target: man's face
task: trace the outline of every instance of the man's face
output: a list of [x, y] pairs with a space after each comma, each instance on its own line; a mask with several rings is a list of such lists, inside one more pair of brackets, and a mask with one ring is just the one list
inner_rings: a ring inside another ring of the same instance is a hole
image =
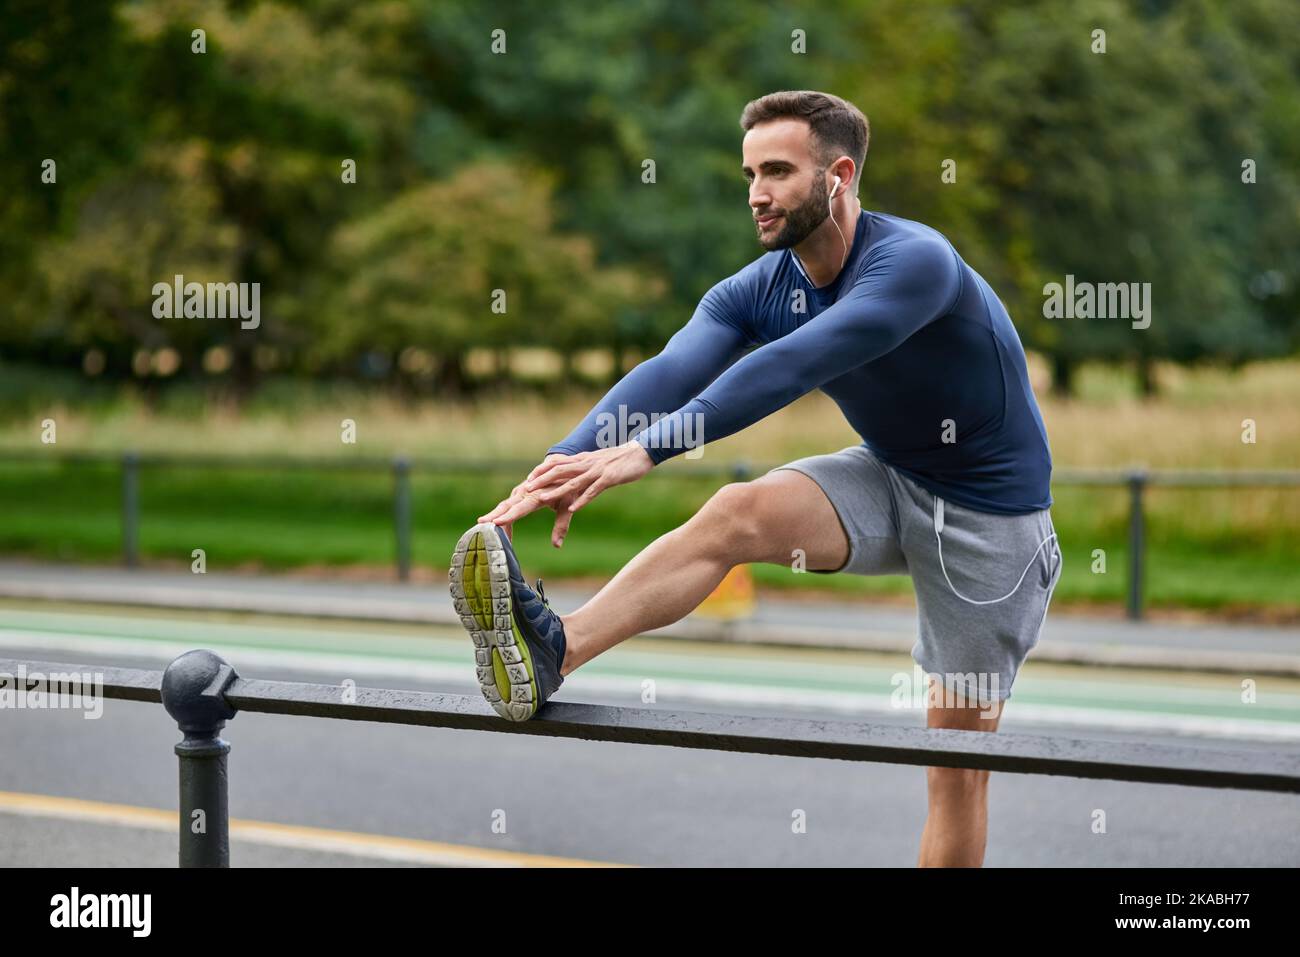
[[749, 183], [749, 202], [756, 224], [758, 242], [769, 251], [798, 245], [829, 217], [829, 198], [825, 170], [819, 169], [810, 149], [810, 127], [802, 120], [790, 118], [758, 124], [747, 132], [743, 140], [744, 174]]

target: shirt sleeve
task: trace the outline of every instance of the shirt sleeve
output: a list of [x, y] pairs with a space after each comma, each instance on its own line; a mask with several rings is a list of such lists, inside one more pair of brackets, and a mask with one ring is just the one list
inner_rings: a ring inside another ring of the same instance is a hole
[[849, 371], [889, 353], [925, 325], [950, 311], [960, 293], [961, 279], [955, 253], [943, 240], [910, 239], [874, 248], [853, 285], [839, 301], [792, 332], [758, 348], [730, 367], [700, 394], [669, 415], [659, 419], [635, 437], [656, 464], [692, 447], [729, 436], [773, 413], [803, 395]]
[[[630, 440], [655, 415], [665, 415], [681, 407], [734, 361], [751, 342], [747, 309], [741, 298], [741, 288], [732, 276], [711, 288], [702, 298], [690, 320], [672, 336], [659, 354], [642, 362], [616, 383], [569, 435], [547, 451], [569, 454], [594, 450], [606, 444], [618, 445]], [[622, 434], [628, 422], [634, 423], [626, 435]], [[607, 442], [612, 425], [614, 441]], [[645, 417], [637, 423], [634, 416]]]

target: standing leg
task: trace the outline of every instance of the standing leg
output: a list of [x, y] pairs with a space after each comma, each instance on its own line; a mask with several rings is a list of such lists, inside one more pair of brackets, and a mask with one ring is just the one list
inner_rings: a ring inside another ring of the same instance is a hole
[[[985, 770], [927, 767], [928, 813], [922, 836], [918, 867], [980, 867], [983, 863], [987, 834], [987, 789], [990, 772]], [[1003, 702], [979, 708], [972, 699], [966, 707], [941, 707], [932, 705], [927, 711], [927, 727], [974, 731], [996, 732], [1003, 706]], [[943, 701], [943, 689], [935, 689], [935, 681], [931, 678], [931, 700]]]

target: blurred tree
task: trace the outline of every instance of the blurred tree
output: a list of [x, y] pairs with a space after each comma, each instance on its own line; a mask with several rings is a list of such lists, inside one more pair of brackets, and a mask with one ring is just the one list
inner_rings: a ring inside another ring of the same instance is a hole
[[[676, 0], [611, 5], [593, 0], [547, 5], [517, 1], [493, 5], [429, 0], [422, 4], [431, 95], [440, 118], [452, 113], [481, 141], [555, 172], [558, 225], [596, 237], [599, 263], [636, 263], [640, 269], [669, 277], [668, 297], [653, 310], [629, 307], [614, 318], [597, 344], [638, 349], [657, 348], [687, 320], [707, 288], [763, 252], [756, 241], [741, 168], [739, 115], [747, 99], [795, 83], [811, 59], [790, 54], [790, 29], [815, 21], [811, 14], [791, 20], [789, 8], [723, 0], [707, 4]], [[493, 54], [490, 43], [493, 29], [505, 30], [506, 52]]]
[[[547, 174], [518, 164], [487, 162], [460, 169], [450, 180], [413, 187], [368, 216], [362, 216], [337, 231], [326, 259], [331, 266], [299, 320], [312, 329], [312, 362], [336, 366], [361, 351], [376, 350], [392, 358], [413, 345], [437, 356], [436, 384], [440, 392], [456, 395], [467, 388], [464, 354], [473, 347], [545, 345], [569, 354], [601, 338], [601, 329], [620, 305], [661, 295], [662, 284], [624, 267], [597, 267], [591, 243], [584, 238], [557, 234], [552, 226], [551, 183]], [[503, 301], [504, 312], [493, 307]]]
[[82, 200], [70, 234], [52, 239], [41, 248], [35, 266], [47, 292], [48, 309], [39, 328], [79, 361], [85, 351], [94, 347], [105, 354], [108, 367], [123, 375], [132, 368], [134, 352], [172, 347], [180, 353], [183, 368], [197, 368], [203, 348], [235, 334], [238, 323], [190, 318], [157, 319], [153, 314], [153, 285], [181, 274], [187, 282], [227, 282], [235, 272], [239, 238], [236, 226], [221, 219], [219, 193], [203, 175], [209, 144], [198, 140], [147, 151], [136, 168], [108, 177]]
[[[105, 170], [132, 162], [147, 115], [139, 93], [136, 47], [110, 5], [77, 3], [72, 0], [8, 0], [0, 17], [0, 174], [0, 349], [49, 362], [81, 362], [64, 340], [64, 328], [47, 316], [48, 300], [36, 267], [42, 242], [59, 229], [75, 224], [78, 204]], [[43, 182], [46, 160], [53, 161], [54, 182]]]
[[[1295, 349], [1300, 342], [1300, 251], [1293, 234], [1300, 206], [1300, 81], [1294, 0], [1095, 2], [958, 3], [953, 0], [798, 0], [753, 6], [740, 0], [483, 4], [469, 0], [311, 0], [302, 4], [149, 0], [110, 6], [11, 0], [0, 28], [0, 278], [0, 349], [71, 365], [91, 346], [109, 354], [109, 375], [126, 375], [134, 348], [178, 348], [190, 373], [204, 348], [229, 348], [241, 389], [255, 386], [262, 347], [273, 348], [288, 369], [390, 378], [421, 377], [419, 348], [443, 355], [442, 382], [455, 385], [466, 349], [508, 342], [652, 351], [687, 320], [705, 289], [759, 255], [740, 169], [739, 113], [748, 100], [776, 89], [825, 88], [855, 101], [872, 119], [873, 137], [860, 192], [865, 206], [926, 222], [944, 231], [1005, 299], [1026, 341], [1052, 356], [1061, 388], [1082, 359], [1243, 359]], [[193, 279], [262, 283], [261, 328], [153, 321], [148, 309], [151, 285], [178, 271]], [[1043, 286], [1071, 274], [1079, 281], [1152, 283], [1152, 327], [1134, 331], [1125, 320], [1047, 320]], [[508, 290], [505, 315], [482, 311], [491, 288]], [[45, 156], [60, 161], [57, 187], [38, 181]], [[1107, 30], [1107, 52], [1092, 52], [1092, 30]], [[1255, 160], [1256, 183], [1241, 183], [1241, 163]], [[206, 30], [207, 52], [191, 52], [195, 28]], [[956, 160], [956, 183], [940, 180], [944, 160]], [[343, 183], [343, 161], [356, 162], [356, 183]]]
[[[265, 319], [255, 331], [227, 323], [217, 331], [234, 356], [233, 372], [238, 393], [246, 394], [258, 380], [255, 358], [259, 345], [278, 347], [290, 355], [303, 346], [302, 334], [283, 318], [304, 282], [321, 267], [322, 237], [355, 210], [382, 199], [386, 176], [365, 160], [397, 142], [415, 107], [411, 95], [378, 65], [385, 47], [369, 45], [367, 24], [384, 15], [401, 24], [400, 4], [378, 4], [354, 15], [360, 29], [337, 3], [310, 10], [272, 3], [232, 6], [176, 0], [149, 0], [122, 8], [138, 36], [149, 45], [145, 66], [146, 83], [166, 94], [151, 113], [159, 139], [167, 143], [182, 135], [210, 141], [201, 175], [218, 196], [215, 219], [237, 230], [231, 280], [260, 283]], [[343, 183], [343, 159], [355, 159], [360, 169], [355, 185]], [[191, 53], [191, 30], [206, 30], [207, 53]]]
[[[345, 21], [318, 29], [306, 12], [274, 4], [256, 5], [241, 15], [223, 4], [145, 0], [121, 7], [105, 33], [127, 51], [118, 57], [129, 65], [119, 73], [105, 67], [103, 55], [90, 61], [102, 72], [77, 81], [117, 91], [142, 117], [121, 156], [105, 156], [69, 185], [62, 236], [49, 236], [35, 276], [46, 280], [53, 308], [36, 323], [37, 334], [73, 346], [96, 345], [119, 357], [125, 345], [180, 344], [191, 372], [197, 347], [219, 343], [232, 350], [236, 381], [245, 392], [258, 378], [253, 358], [260, 344], [297, 347], [299, 337], [279, 316], [298, 284], [318, 268], [323, 236], [355, 208], [382, 197], [383, 167], [366, 168], [365, 158], [391, 144], [411, 113], [411, 99], [404, 89], [367, 68], [372, 52]], [[153, 282], [170, 280], [177, 266], [187, 268], [187, 280], [260, 283], [265, 317], [258, 329], [241, 329], [238, 323], [162, 324], [148, 311]], [[54, 112], [64, 149], [75, 156], [94, 147], [78, 129], [65, 126], [79, 118]], [[61, 21], [44, 23], [33, 17], [38, 43], [56, 45]], [[363, 170], [355, 187], [342, 183], [342, 160], [355, 157]], [[206, 52], [194, 52], [191, 30], [206, 30]], [[123, 375], [125, 367], [115, 362], [108, 371]]]
[[[1029, 341], [1052, 357], [1059, 390], [1068, 390], [1075, 363], [1092, 358], [1133, 360], [1144, 392], [1152, 392], [1151, 360], [1243, 359], [1286, 352], [1288, 345], [1248, 292], [1247, 272], [1259, 269], [1257, 234], [1277, 231], [1251, 213], [1268, 204], [1295, 211], [1295, 177], [1276, 170], [1269, 183], [1242, 186], [1239, 169], [1246, 147], [1242, 133], [1264, 128], [1247, 56], [1233, 59], [1232, 42], [1243, 6], [1221, 7], [1199, 1], [1141, 9], [1112, 1], [1068, 7], [1048, 2], [1005, 7], [980, 3], [968, 20], [964, 49], [973, 68], [965, 102], [982, 135], [965, 137], [1000, 201], [981, 217], [1017, 272], [1007, 293], [1018, 301], [1017, 318]], [[1138, 330], [1122, 319], [1049, 319], [1043, 316], [1044, 285], [1064, 282], [1068, 273], [1077, 281], [1151, 284], [1151, 326]], [[1270, 6], [1278, 24], [1284, 20], [1282, 3], [1260, 2], [1257, 11]], [[1094, 52], [1093, 30], [1105, 30], [1105, 53]], [[1205, 18], [1219, 21], [1209, 35]], [[1278, 261], [1276, 248], [1265, 260]]]

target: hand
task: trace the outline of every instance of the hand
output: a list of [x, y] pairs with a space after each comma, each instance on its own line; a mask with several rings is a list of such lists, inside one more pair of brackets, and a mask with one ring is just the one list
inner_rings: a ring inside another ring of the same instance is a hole
[[555, 534], [561, 543], [573, 514], [591, 501], [606, 488], [635, 481], [651, 470], [654, 464], [645, 448], [633, 439], [622, 446], [581, 453], [565, 460], [547, 461], [535, 469], [523, 486], [525, 494], [535, 494], [540, 502], [558, 510]]
[[[478, 518], [478, 522], [493, 522], [505, 529], [508, 538], [513, 539], [513, 532], [512, 528], [514, 520], [541, 507], [540, 501], [536, 496], [525, 494], [524, 484], [546, 464], [558, 460], [568, 459], [572, 456], [561, 453], [550, 453], [544, 458], [542, 463], [533, 469], [524, 481], [515, 486], [509, 495], [498, 504], [494, 509]], [[555, 547], [560, 547], [553, 532], [552, 540]], [[522, 508], [517, 514], [509, 515], [517, 506]]]
[[479, 520], [508, 523], [545, 505], [556, 510], [557, 516], [552, 535], [552, 544], [557, 548], [561, 546], [574, 513], [587, 504], [606, 488], [634, 481], [650, 471], [654, 464], [645, 448], [634, 440], [620, 446], [569, 456], [560, 455], [548, 456], [511, 495], [487, 517]]

